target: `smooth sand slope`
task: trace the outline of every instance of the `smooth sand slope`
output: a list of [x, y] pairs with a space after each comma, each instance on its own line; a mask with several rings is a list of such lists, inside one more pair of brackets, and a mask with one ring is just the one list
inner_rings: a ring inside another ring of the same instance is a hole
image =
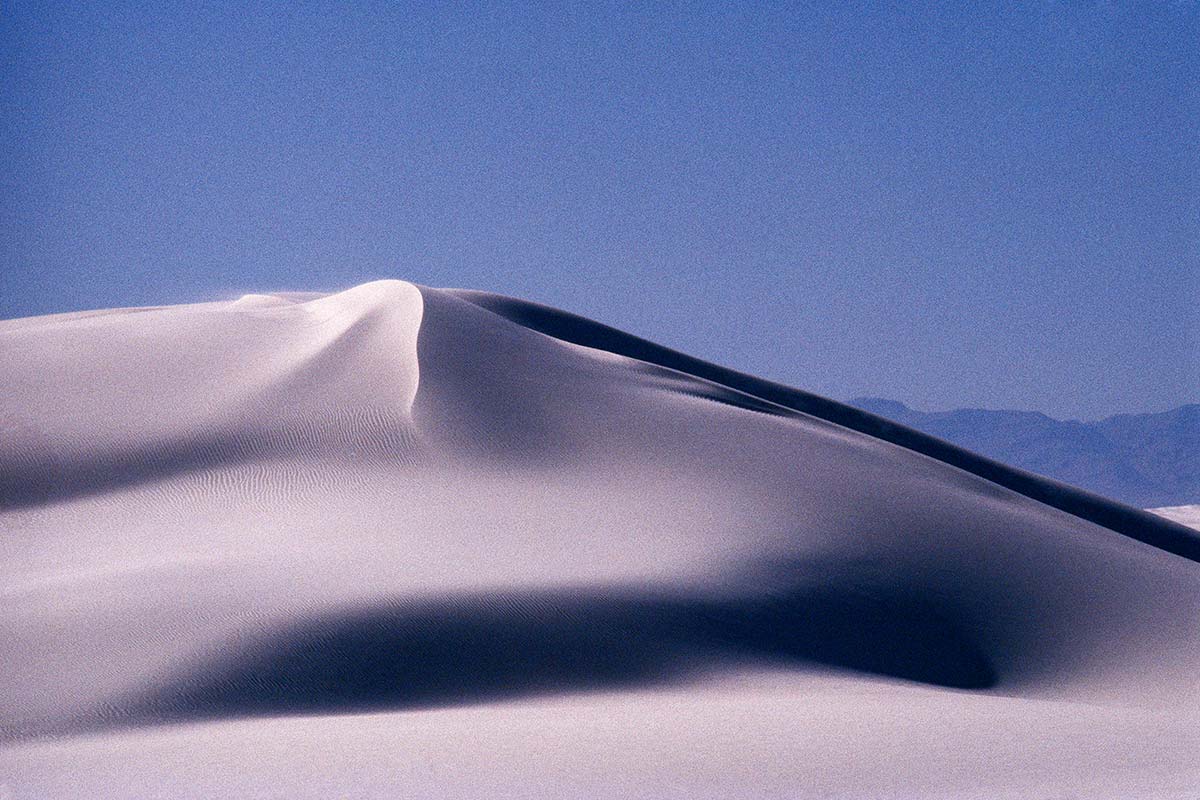
[[332, 295], [247, 296], [235, 302], [59, 315], [0, 324], [0, 797], [533, 797], [1194, 798], [1200, 795], [1200, 535], [1178, 524], [1017, 471], [831, 401], [708, 365], [574, 316], [506, 298], [381, 281]]
[[1173, 506], [1150, 509], [1153, 513], [1194, 529], [1200, 529], [1200, 503], [1191, 505]]

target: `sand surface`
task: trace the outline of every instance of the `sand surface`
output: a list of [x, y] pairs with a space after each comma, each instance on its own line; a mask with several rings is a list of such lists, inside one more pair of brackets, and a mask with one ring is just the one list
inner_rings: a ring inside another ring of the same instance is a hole
[[233, 302], [67, 314], [0, 323], [0, 798], [342, 797], [530, 797], [1195, 798], [1200, 796], [1200, 534], [1173, 522], [1016, 471], [821, 398], [718, 369], [566, 314], [504, 298], [382, 280], [333, 295], [251, 295]]
[[1192, 505], [1172, 506], [1150, 509], [1153, 513], [1181, 524], [1196, 529], [1200, 529], [1200, 504], [1190, 504]]

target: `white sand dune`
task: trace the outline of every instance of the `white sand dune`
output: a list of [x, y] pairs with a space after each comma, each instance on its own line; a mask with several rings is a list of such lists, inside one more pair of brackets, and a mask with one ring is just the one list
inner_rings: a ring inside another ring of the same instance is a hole
[[382, 281], [332, 295], [254, 295], [229, 303], [57, 315], [0, 324], [0, 797], [547, 797], [1194, 798], [1200, 796], [1200, 534], [1167, 520], [1019, 472], [834, 402], [708, 365], [574, 316], [507, 298]]
[[1151, 512], [1191, 528], [1200, 529], [1200, 504], [1191, 504], [1193, 505], [1172, 506], [1150, 509]]

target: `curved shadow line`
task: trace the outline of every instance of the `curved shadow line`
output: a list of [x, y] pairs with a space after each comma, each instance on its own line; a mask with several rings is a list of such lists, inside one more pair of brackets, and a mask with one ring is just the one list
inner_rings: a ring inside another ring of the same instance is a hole
[[763, 596], [718, 598], [622, 588], [569, 591], [511, 591], [393, 603], [326, 614], [272, 634], [227, 645], [228, 652], [188, 675], [170, 675], [151, 692], [114, 706], [98, 726], [152, 724], [203, 719], [426, 708], [491, 702], [519, 697], [647, 687], [688, 681], [748, 664], [796, 668], [816, 664], [964, 690], [994, 687], [998, 678], [982, 649], [950, 615], [909, 593], [897, 591], [865, 592], [836, 587], [806, 587]]

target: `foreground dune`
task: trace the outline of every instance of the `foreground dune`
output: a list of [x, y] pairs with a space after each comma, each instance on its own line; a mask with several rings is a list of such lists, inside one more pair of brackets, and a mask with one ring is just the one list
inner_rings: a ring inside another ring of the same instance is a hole
[[849, 407], [697, 361], [577, 317], [507, 298], [382, 281], [332, 295], [254, 295], [229, 303], [69, 314], [0, 322], [0, 576], [0, 796], [25, 797], [1009, 797], [1196, 798], [1200, 739], [1200, 535], [1180, 525], [995, 463]]

